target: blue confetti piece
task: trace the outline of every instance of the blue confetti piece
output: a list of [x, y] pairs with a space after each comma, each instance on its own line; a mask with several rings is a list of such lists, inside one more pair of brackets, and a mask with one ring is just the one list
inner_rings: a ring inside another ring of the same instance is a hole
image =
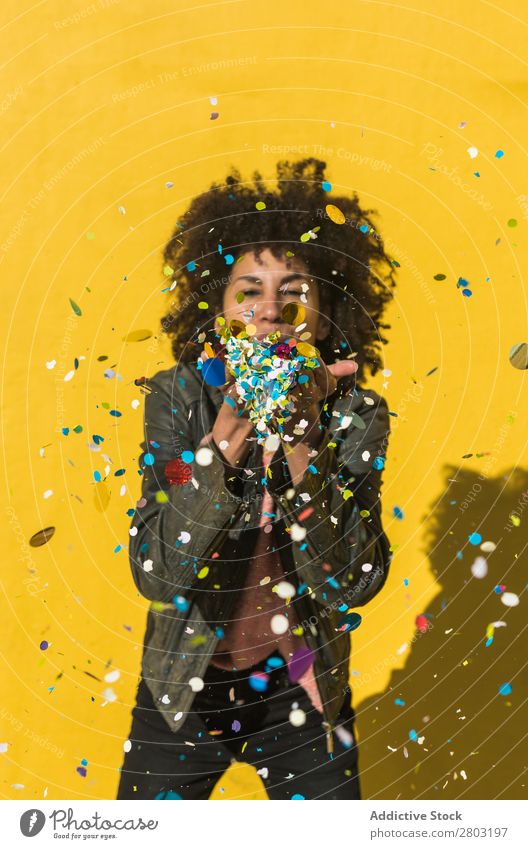
[[181, 456], [181, 460], [185, 463], [190, 464], [193, 462], [194, 458], [194, 454], [191, 450], [186, 450], [182, 452]]
[[409, 739], [416, 741], [418, 737], [417, 732], [413, 729], [412, 728], [409, 732]]
[[472, 545], [476, 546], [481, 544], [482, 540], [482, 536], [478, 532], [474, 532], [468, 536], [469, 543]]
[[189, 272], [191, 272], [195, 270], [196, 268], [196, 264], [194, 261], [190, 261], [187, 265], [186, 267]]
[[499, 688], [499, 694], [505, 696], [509, 695], [512, 691], [512, 685], [509, 683], [503, 683]]
[[365, 224], [359, 227], [359, 230], [363, 233], [368, 233], [369, 231], [369, 226]]
[[376, 457], [373, 462], [373, 465], [372, 463], [374, 469], [379, 470], [383, 469], [385, 464], [385, 460], [381, 457]]
[[500, 159], [501, 158], [504, 156], [504, 151], [500, 149], [498, 149], [495, 154], [495, 157]]
[[332, 185], [330, 182], [326, 181], [325, 180], [322, 184], [322, 189], [326, 192], [330, 192], [332, 189]]
[[150, 466], [154, 465], [155, 460], [155, 456], [151, 453], [145, 453], [143, 457], [143, 461], [145, 465]]
[[405, 706], [405, 701], [400, 698], [396, 698], [394, 701], [395, 704], [399, 706]]
[[224, 385], [226, 382], [226, 372], [224, 363], [220, 359], [213, 357], [202, 363], [202, 372], [204, 380], [208, 385], [218, 387]]
[[96, 482], [100, 482], [102, 480], [101, 473], [98, 471], [94, 471], [93, 475]]
[[397, 519], [402, 520], [403, 520], [404, 516], [403, 511], [397, 506], [396, 505], [393, 509], [393, 514]]
[[231, 254], [226, 254], [224, 257], [225, 262], [228, 266], [233, 264], [234, 262], [234, 256]]

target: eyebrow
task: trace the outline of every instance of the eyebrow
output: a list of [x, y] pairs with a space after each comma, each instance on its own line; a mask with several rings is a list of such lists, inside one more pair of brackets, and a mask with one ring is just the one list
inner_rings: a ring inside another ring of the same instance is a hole
[[[292, 281], [301, 278], [308, 279], [310, 275], [299, 272], [287, 275], [281, 280], [280, 284], [281, 286]], [[240, 280], [245, 280], [256, 283], [262, 286], [262, 280], [256, 275], [242, 275], [234, 280], [233, 282], [237, 282]]]

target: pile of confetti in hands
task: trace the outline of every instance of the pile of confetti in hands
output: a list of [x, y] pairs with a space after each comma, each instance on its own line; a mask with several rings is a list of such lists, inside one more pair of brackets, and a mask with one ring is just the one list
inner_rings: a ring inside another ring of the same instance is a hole
[[[295, 405], [289, 393], [298, 384], [308, 383], [309, 377], [307, 373], [320, 365], [317, 348], [308, 343], [287, 336], [282, 339], [279, 330], [259, 339], [247, 332], [248, 327], [236, 319], [221, 326], [219, 339], [223, 348], [222, 357], [216, 354], [213, 347], [206, 341], [203, 353], [197, 364], [207, 384], [217, 386], [226, 385], [228, 373], [234, 378], [238, 404], [242, 412], [247, 414], [262, 442], [272, 434], [281, 432], [279, 425], [290, 417]], [[236, 404], [231, 398], [225, 398], [229, 402]]]

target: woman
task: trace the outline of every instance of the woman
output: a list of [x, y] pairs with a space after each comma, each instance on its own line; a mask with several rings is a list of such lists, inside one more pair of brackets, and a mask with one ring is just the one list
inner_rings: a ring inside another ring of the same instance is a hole
[[[234, 168], [225, 183], [194, 199], [164, 250], [165, 271], [176, 288], [177, 302], [161, 322], [171, 339], [176, 366], [159, 372], [146, 383], [145, 434], [140, 461], [142, 495], [131, 523], [130, 565], [138, 590], [151, 601], [145, 637], [141, 678], [117, 798], [206, 799], [230, 762], [245, 761], [255, 766], [271, 799], [360, 799], [358, 756], [348, 676], [351, 631], [362, 621], [354, 610], [370, 601], [386, 582], [391, 554], [381, 523], [380, 487], [389, 431], [387, 404], [377, 393], [360, 388], [367, 367], [373, 375], [381, 367], [382, 315], [394, 284], [392, 264], [357, 197], [335, 196], [324, 176], [325, 163], [312, 159], [278, 164], [276, 190], [265, 187], [257, 171], [251, 184], [244, 184]], [[227, 325], [260, 342], [273, 332], [284, 357], [315, 349], [317, 365], [288, 394], [292, 415], [277, 419], [266, 439], [256, 430], [231, 376], [206, 380], [202, 351]]]

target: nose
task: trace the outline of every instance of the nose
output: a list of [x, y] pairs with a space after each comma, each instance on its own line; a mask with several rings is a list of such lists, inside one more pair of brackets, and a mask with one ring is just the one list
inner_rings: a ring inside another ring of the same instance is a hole
[[261, 321], [271, 324], [281, 324], [281, 305], [277, 299], [268, 297], [269, 298], [265, 299], [258, 305], [255, 318]]

